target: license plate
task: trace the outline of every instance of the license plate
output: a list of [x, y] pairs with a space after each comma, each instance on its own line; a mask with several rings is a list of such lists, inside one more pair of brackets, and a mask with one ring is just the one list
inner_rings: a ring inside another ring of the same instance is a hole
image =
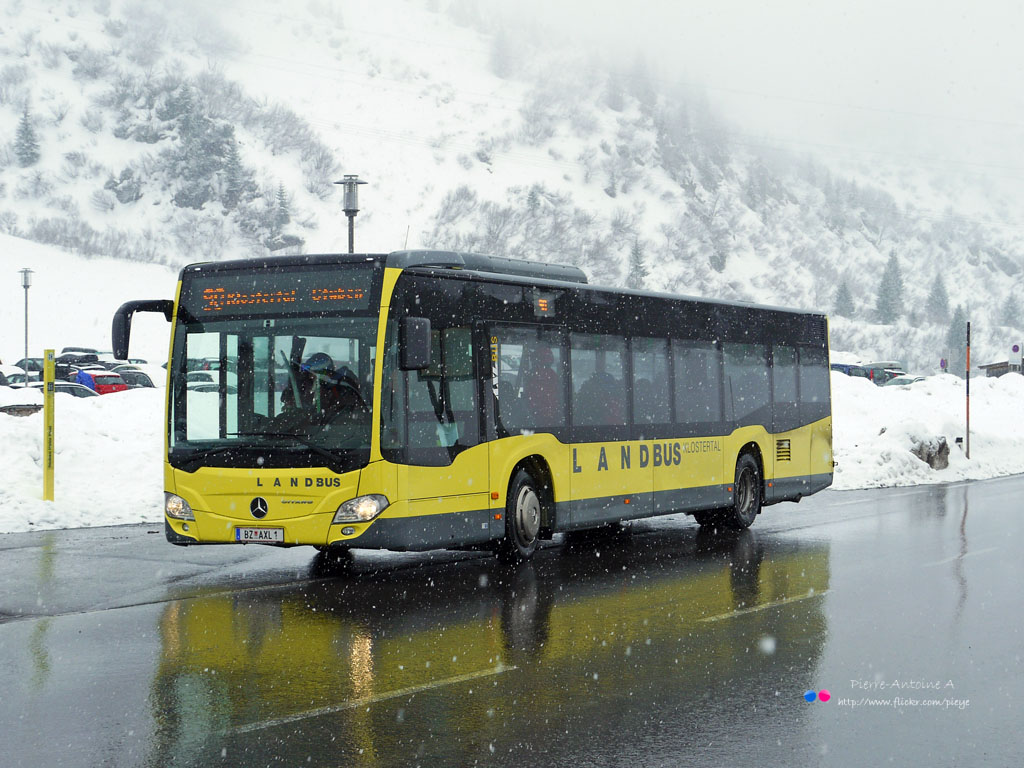
[[284, 528], [236, 528], [236, 542], [267, 543], [284, 542]]

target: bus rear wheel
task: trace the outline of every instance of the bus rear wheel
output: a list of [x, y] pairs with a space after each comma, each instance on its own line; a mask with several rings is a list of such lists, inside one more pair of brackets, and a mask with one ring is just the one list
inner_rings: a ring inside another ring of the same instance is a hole
[[537, 483], [526, 470], [519, 469], [510, 483], [506, 506], [505, 521], [505, 535], [499, 550], [499, 556], [507, 562], [520, 562], [530, 559], [537, 549], [541, 522], [542, 502]]
[[720, 515], [720, 521], [723, 526], [735, 530], [742, 530], [750, 527], [760, 512], [762, 504], [762, 493], [761, 472], [757, 461], [748, 453], [743, 453], [737, 460], [732, 506], [722, 511]]

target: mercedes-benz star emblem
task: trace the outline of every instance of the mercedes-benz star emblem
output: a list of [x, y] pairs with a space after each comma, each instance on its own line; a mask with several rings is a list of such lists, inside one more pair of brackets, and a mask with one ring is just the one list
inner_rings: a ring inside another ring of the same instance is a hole
[[257, 519], [262, 519], [267, 515], [269, 507], [267, 501], [261, 497], [254, 497], [250, 504], [250, 511], [253, 517]]

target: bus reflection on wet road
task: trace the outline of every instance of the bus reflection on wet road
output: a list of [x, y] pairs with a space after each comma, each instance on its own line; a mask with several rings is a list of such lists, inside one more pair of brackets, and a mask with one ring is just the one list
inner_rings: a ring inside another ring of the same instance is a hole
[[157, 525], [0, 536], [0, 716], [1, 762], [5, 766], [464, 766], [714, 766], [1017, 765], [1023, 748], [1021, 649], [1024, 517], [1019, 513], [1024, 477], [935, 487], [820, 494], [795, 507], [770, 509], [749, 533], [708, 537], [683, 516], [637, 523], [631, 536], [579, 538], [547, 547], [530, 564], [509, 569], [477, 553], [358, 553], [339, 562], [304, 550], [248, 546], [177, 549], [166, 545]]
[[274, 764], [401, 765], [534, 764], [627, 763], [629, 754], [644, 754], [642, 763], [669, 760], [715, 742], [751, 738], [750, 727], [767, 734], [798, 729], [802, 713], [792, 700], [810, 686], [826, 634], [822, 603], [829, 586], [828, 545], [788, 542], [746, 531], [738, 535], [704, 535], [694, 527], [574, 540], [564, 547], [545, 550], [534, 562], [508, 569], [490, 558], [395, 570], [321, 555], [311, 565], [311, 580], [293, 586], [231, 593], [193, 594], [165, 605], [159, 623], [162, 652], [150, 696], [156, 726], [146, 765]]

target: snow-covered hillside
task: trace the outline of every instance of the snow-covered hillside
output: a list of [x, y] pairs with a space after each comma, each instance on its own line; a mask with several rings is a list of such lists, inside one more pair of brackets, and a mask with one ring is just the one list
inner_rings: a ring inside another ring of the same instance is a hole
[[[0, 232], [61, 246], [82, 255], [169, 264], [271, 252], [342, 250], [348, 239], [335, 179], [352, 172], [371, 182], [362, 189], [355, 247], [374, 252], [421, 246], [466, 249], [581, 265], [596, 282], [641, 285], [691, 294], [835, 311], [837, 289], [844, 285], [851, 301], [832, 325], [833, 348], [866, 358], [902, 359], [924, 373], [958, 352], [947, 343], [954, 307], [962, 304], [974, 325], [975, 361], [1003, 360], [1010, 345], [1024, 338], [1014, 283], [1024, 264], [1021, 230], [999, 225], [1011, 203], [991, 189], [929, 172], [792, 153], [757, 139], [756, 127], [730, 125], [698, 89], [625, 49], [618, 64], [606, 63], [548, 30], [507, 17], [494, 3], [469, 0], [381, 0], [371, 3], [176, 2], [164, 5], [138, 0], [42, 0], [6, 3], [0, 20], [0, 189]], [[905, 280], [896, 317], [878, 323], [876, 308], [883, 268], [894, 253]], [[948, 293], [948, 304], [933, 311], [926, 298], [940, 277]], [[16, 330], [5, 325], [0, 348], [10, 349]]]
[[[29, 290], [29, 356], [42, 356], [43, 349], [52, 348], [58, 355], [64, 346], [87, 347], [105, 351], [111, 348], [111, 325], [114, 312], [125, 300], [173, 298], [177, 280], [177, 271], [165, 266], [105, 258], [87, 259], [47, 246], [8, 236], [0, 236], [0, 289], [0, 360], [10, 365], [24, 356], [24, 295], [18, 270], [26, 266], [33, 270], [32, 285]], [[169, 325], [161, 315], [141, 312], [133, 321], [130, 355], [159, 363], [167, 361], [169, 346]]]

